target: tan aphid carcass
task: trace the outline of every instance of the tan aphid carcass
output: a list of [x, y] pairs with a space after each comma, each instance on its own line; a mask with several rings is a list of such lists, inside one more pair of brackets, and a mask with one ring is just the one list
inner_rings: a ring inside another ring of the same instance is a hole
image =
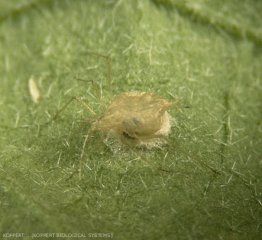
[[[133, 91], [130, 92], [123, 92], [113, 98], [111, 102], [102, 115], [98, 116], [96, 114], [89, 106], [77, 97], [73, 97], [64, 107], [57, 112], [53, 119], [54, 119], [74, 100], [75, 100], [86, 108], [95, 116], [92, 120], [92, 124], [86, 135], [82, 149], [79, 171], [79, 175], [81, 178], [81, 168], [85, 147], [88, 139], [91, 133], [99, 131], [103, 132], [103, 141], [115, 153], [124, 146], [132, 150], [142, 159], [151, 165], [153, 165], [137, 152], [136, 149], [142, 147], [148, 148], [159, 147], [164, 144], [167, 143], [176, 147], [179, 147], [168, 140], [168, 135], [170, 131], [172, 123], [172, 118], [167, 111], [179, 101], [168, 101], [157, 93], [153, 92]], [[96, 53], [89, 53], [105, 58], [107, 62], [108, 74], [107, 78], [109, 90], [111, 94], [111, 70], [109, 57]], [[217, 171], [210, 167], [200, 160], [196, 159], [179, 148], [183, 153], [189, 156], [194, 160], [215, 172]], [[101, 98], [95, 82], [91, 81], [95, 88], [98, 96]], [[167, 171], [158, 167], [159, 170]], [[81, 79], [76, 80], [87, 81]], [[90, 121], [89, 117], [87, 121]]]
[[150, 148], [160, 146], [165, 142], [165, 139], [170, 131], [172, 118], [167, 112], [168, 109], [178, 101], [169, 102], [157, 93], [149, 92], [131, 91], [133, 92], [125, 92], [121, 93], [114, 98], [109, 106], [99, 120], [93, 125], [94, 131], [99, 130], [103, 131], [105, 138], [105, 143], [108, 145], [110, 138], [114, 138], [123, 144], [132, 148], [139, 147], [143, 147]]

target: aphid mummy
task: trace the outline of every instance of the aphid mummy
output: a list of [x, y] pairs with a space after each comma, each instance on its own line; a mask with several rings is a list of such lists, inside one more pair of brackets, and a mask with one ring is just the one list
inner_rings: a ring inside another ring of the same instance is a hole
[[165, 141], [165, 139], [170, 131], [172, 118], [167, 112], [168, 109], [178, 101], [169, 102], [157, 93], [151, 92], [144, 92], [135, 91], [131, 92], [125, 92], [121, 93], [114, 98], [109, 106], [101, 117], [96, 121], [92, 127], [92, 131], [102, 131], [104, 135], [104, 142], [113, 150], [115, 146], [109, 143], [112, 139], [116, 139], [124, 145], [127, 145], [132, 148], [144, 146], [150, 148], [162, 145]]
[[[74, 97], [61, 109], [56, 114], [53, 119], [54, 119], [74, 100], [81, 104], [95, 116], [85, 138], [82, 149], [79, 166], [79, 176], [81, 179], [81, 167], [83, 159], [85, 146], [91, 133], [99, 131], [103, 133], [103, 142], [114, 152], [116, 152], [123, 147], [127, 147], [139, 155], [142, 159], [150, 164], [147, 160], [136, 151], [137, 148], [145, 147], [150, 149], [154, 147], [159, 147], [165, 143], [178, 149], [183, 153], [202, 165], [217, 173], [217, 171], [200, 160], [187, 153], [174, 143], [168, 139], [173, 119], [167, 111], [179, 101], [174, 101], [170, 102], [157, 93], [153, 92], [135, 91], [123, 92], [113, 98], [111, 102], [102, 115], [98, 116], [96, 114], [88, 105], [78, 98]], [[108, 78], [108, 86], [111, 96], [111, 70], [109, 57], [95, 53], [90, 53], [105, 58], [107, 62]], [[93, 80], [89, 81], [86, 82], [91, 82], [97, 92], [97, 96], [101, 97], [96, 84]], [[90, 122], [90, 117], [86, 121]], [[85, 81], [81, 79], [76, 80]]]

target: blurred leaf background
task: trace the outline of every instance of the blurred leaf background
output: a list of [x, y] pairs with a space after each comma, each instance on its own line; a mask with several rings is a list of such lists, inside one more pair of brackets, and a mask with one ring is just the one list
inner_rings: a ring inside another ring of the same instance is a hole
[[[88, 236], [92, 233], [105, 233], [116, 239], [261, 239], [262, 199], [262, 161], [261, 157], [262, 109], [261, 77], [262, 47], [262, 2], [254, 0], [209, 1], [205, 0], [189, 1], [163, 0], [121, 1], [107, 0], [39, 0], [1, 1], [0, 6], [0, 200], [0, 232], [5, 240], [5, 233], [22, 233], [30, 237], [35, 233], [82, 233]], [[100, 115], [111, 100], [107, 84], [107, 66], [103, 59], [87, 54], [87, 52], [98, 52], [105, 55], [110, 55], [112, 71], [112, 87], [114, 95], [124, 91], [140, 90], [157, 92], [169, 100], [180, 99], [179, 106], [189, 105], [190, 109], [174, 109], [169, 111], [176, 121], [169, 138], [180, 147], [174, 148], [166, 146], [161, 149], [149, 150], [142, 153], [153, 164], [169, 169], [171, 172], [160, 172], [131, 153], [113, 154], [102, 142], [102, 133], [95, 133], [86, 147], [81, 179], [70, 175], [77, 169], [85, 133], [91, 125], [86, 125], [82, 132], [78, 131], [83, 120], [92, 115], [76, 103], [72, 103], [54, 122], [50, 118], [73, 96], [78, 96]], [[99, 103], [91, 84], [75, 81], [75, 77], [96, 81], [101, 89], [104, 103]], [[33, 76], [40, 93], [39, 104], [34, 103], [30, 95], [28, 83]], [[220, 171], [219, 175], [203, 167], [178, 149], [192, 155]]]

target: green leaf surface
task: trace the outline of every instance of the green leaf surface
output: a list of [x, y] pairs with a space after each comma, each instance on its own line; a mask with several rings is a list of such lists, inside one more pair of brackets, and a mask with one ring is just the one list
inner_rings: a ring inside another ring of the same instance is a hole
[[[39, 236], [43, 233], [63, 234], [63, 239], [71, 239], [73, 233], [83, 234], [87, 237], [112, 237], [116, 239], [262, 239], [262, 153], [261, 149], [262, 135], [262, 87], [261, 78], [262, 46], [261, 17], [262, 5], [261, 1], [205, 1], [145, 0], [141, 1], [87, 0], [40, 0], [8, 1], [0, 0], [0, 198], [0, 236], [10, 240], [10, 234], [23, 233], [25, 237]], [[79, 96], [98, 116], [102, 115], [111, 98], [108, 83], [108, 69], [105, 59], [87, 53], [94, 52], [110, 56], [112, 76], [111, 88], [114, 96], [124, 91], [150, 91], [157, 92], [170, 101], [179, 100], [178, 107], [169, 111], [175, 120], [169, 139], [173, 144], [157, 149], [145, 150], [139, 153], [146, 161], [141, 160], [132, 150], [114, 153], [103, 143], [103, 132], [92, 133], [84, 151], [82, 178], [72, 174], [78, 167], [85, 135], [90, 127], [90, 122], [81, 129], [82, 122], [93, 117], [89, 111], [76, 102], [71, 103], [53, 122], [51, 118], [74, 96]], [[37, 104], [33, 101], [28, 81], [33, 78], [41, 95]], [[91, 83], [75, 81], [75, 77], [95, 81], [94, 87]], [[199, 161], [219, 170], [219, 175], [204, 166]], [[98, 100], [96, 89], [101, 90], [102, 101]], [[166, 172], [158, 170], [154, 166], [170, 170]]]

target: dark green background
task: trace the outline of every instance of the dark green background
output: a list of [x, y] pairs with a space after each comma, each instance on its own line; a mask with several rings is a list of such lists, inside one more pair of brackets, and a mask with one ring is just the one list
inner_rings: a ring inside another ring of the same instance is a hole
[[[207, 1], [203, 0], [185, 1], [144, 0], [118, 1], [86, 0], [30, 1], [0, 0], [0, 179], [0, 234], [21, 232], [31, 237], [32, 233], [93, 233], [113, 233], [113, 239], [262, 239], [262, 155], [261, 151], [262, 115], [261, 71], [262, 55], [262, 2], [253, 0]], [[67, 180], [78, 165], [84, 136], [88, 126], [79, 134], [75, 134], [83, 119], [91, 114], [76, 103], [72, 103], [54, 122], [49, 118], [73, 96], [78, 96], [100, 115], [106, 107], [95, 97], [94, 89], [87, 83], [74, 81], [74, 77], [95, 80], [102, 90], [103, 101], [108, 105], [111, 99], [106, 82], [107, 70], [105, 60], [86, 54], [89, 50], [111, 56], [113, 94], [135, 90], [158, 92], [169, 101], [180, 100], [179, 106], [190, 105], [190, 109], [174, 109], [169, 112], [177, 120], [169, 137], [178, 144], [181, 149], [221, 171], [219, 175], [202, 166], [177, 148], [167, 146], [160, 150], [146, 151], [142, 153], [152, 164], [169, 169], [168, 173], [157, 170], [130, 152], [114, 154], [101, 142], [102, 133], [94, 133], [85, 150], [82, 180], [76, 175]], [[29, 93], [28, 82], [33, 75], [41, 95], [39, 103], [34, 103]]]

